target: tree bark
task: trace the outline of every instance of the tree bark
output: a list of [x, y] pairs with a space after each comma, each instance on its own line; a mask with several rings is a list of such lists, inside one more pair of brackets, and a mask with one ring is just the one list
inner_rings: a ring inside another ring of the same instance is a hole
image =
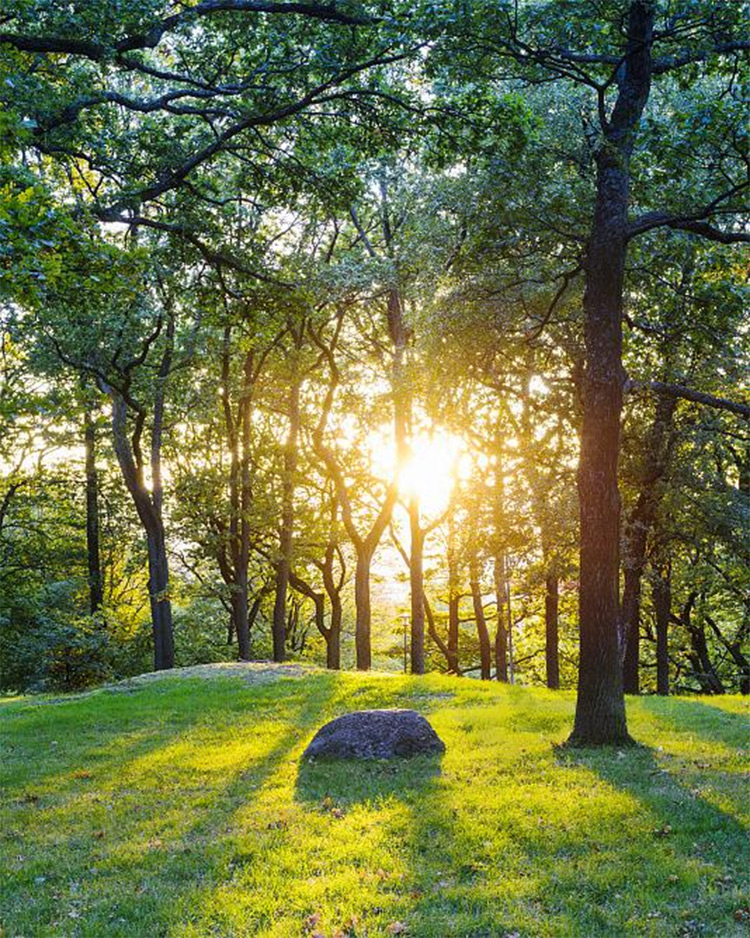
[[495, 667], [495, 674], [496, 680], [507, 683], [509, 679], [508, 670], [508, 633], [506, 625], [507, 605], [507, 576], [505, 556], [503, 552], [497, 552], [493, 561], [493, 569], [496, 603], [496, 627], [494, 647]]
[[140, 461], [135, 458], [127, 432], [127, 407], [121, 395], [110, 388], [112, 403], [112, 419], [114, 448], [126, 486], [132, 498], [146, 535], [149, 573], [148, 585], [154, 649], [154, 670], [171, 669], [174, 665], [174, 648], [171, 604], [169, 594], [169, 571], [161, 509], [161, 474], [153, 471], [154, 464], [158, 466], [159, 434], [155, 437], [152, 447], [152, 491], [146, 486]]
[[629, 159], [635, 133], [649, 95], [652, 65], [651, 46], [654, 14], [653, 5], [643, 0], [633, 0], [629, 7], [627, 49], [618, 77], [618, 95], [610, 119], [604, 125], [605, 138], [597, 155], [596, 204], [585, 264], [584, 323], [586, 362], [583, 380], [583, 415], [578, 481], [580, 516], [580, 575], [579, 608], [580, 644], [578, 693], [575, 720], [571, 742], [577, 744], [626, 744], [632, 742], [627, 730], [623, 684], [618, 577], [619, 571], [620, 503], [618, 484], [621, 415], [625, 375], [622, 365], [622, 319], [624, 272], [627, 246], [629, 194]]
[[622, 625], [625, 642], [623, 670], [624, 693], [638, 694], [640, 690], [639, 673], [641, 586], [646, 563], [648, 540], [654, 525], [662, 494], [661, 483], [667, 470], [670, 456], [673, 419], [677, 399], [670, 395], [659, 395], [651, 428], [646, 436], [644, 464], [638, 497], [626, 523], [624, 555], [623, 559], [624, 581], [622, 608]]
[[372, 554], [363, 543], [357, 551], [355, 574], [355, 643], [356, 665], [357, 670], [364, 671], [370, 670], [372, 658], [371, 645], [371, 616], [370, 575]]
[[545, 647], [546, 679], [547, 687], [551, 689], [559, 689], [560, 684], [559, 673], [559, 645], [558, 622], [559, 598], [559, 583], [557, 570], [554, 564], [550, 564], [547, 569], [545, 581]]
[[[330, 498], [330, 531], [323, 562], [315, 562], [322, 574], [324, 587], [329, 599], [331, 609], [329, 625], [326, 636], [326, 666], [330, 669], [339, 670], [341, 665], [341, 634], [343, 615], [341, 592], [346, 579], [346, 569], [344, 559], [338, 547], [339, 531], [339, 505], [335, 490]], [[334, 572], [335, 557], [339, 557], [340, 575], [336, 578]]]
[[448, 570], [448, 624], [447, 647], [448, 673], [456, 675], [460, 674], [459, 667], [460, 600], [460, 576], [457, 545], [457, 538], [454, 513], [456, 504], [451, 504], [449, 508], [448, 527], [447, 562]]
[[507, 602], [507, 568], [504, 541], [505, 494], [501, 458], [501, 440], [499, 432], [495, 442], [495, 468], [493, 509], [494, 547], [493, 570], [496, 604], [496, 626], [494, 646], [495, 670], [496, 680], [508, 683], [509, 678], [508, 669], [508, 630], [506, 626]]
[[218, 557], [221, 573], [231, 592], [231, 615], [228, 635], [236, 634], [239, 660], [250, 660], [249, 560], [250, 554], [250, 531], [249, 516], [252, 498], [251, 475], [252, 391], [257, 376], [254, 353], [252, 348], [245, 353], [239, 399], [235, 411], [231, 401], [231, 326], [226, 326], [224, 332], [222, 359], [222, 402], [228, 447], [230, 452], [229, 485], [229, 523], [228, 552], [232, 562], [227, 561], [226, 553]]
[[668, 565], [664, 568], [656, 571], [652, 584], [652, 598], [654, 609], [656, 628], [657, 695], [668, 696], [670, 691], [668, 634], [671, 611], [671, 573]]
[[103, 580], [101, 568], [100, 545], [99, 490], [98, 472], [96, 466], [96, 427], [90, 411], [87, 406], [84, 413], [85, 463], [86, 522], [87, 559], [89, 591], [89, 605], [91, 614], [95, 615], [103, 605]]
[[300, 427], [300, 380], [294, 379], [290, 392], [288, 418], [289, 425], [284, 454], [282, 486], [282, 514], [279, 538], [279, 557], [276, 567], [275, 599], [272, 626], [274, 662], [282, 662], [285, 657], [286, 602], [291, 563], [294, 521], [294, 503], [295, 481], [298, 459], [298, 439]]
[[410, 497], [409, 506], [410, 534], [410, 559], [409, 570], [410, 580], [411, 624], [410, 644], [411, 658], [411, 674], [425, 674], [425, 616], [423, 559], [424, 533], [421, 528], [418, 496]]
[[480, 580], [479, 560], [475, 554], [470, 562], [470, 586], [472, 597], [474, 614], [479, 644], [480, 658], [480, 674], [482, 680], [491, 680], [491, 644], [484, 611]]

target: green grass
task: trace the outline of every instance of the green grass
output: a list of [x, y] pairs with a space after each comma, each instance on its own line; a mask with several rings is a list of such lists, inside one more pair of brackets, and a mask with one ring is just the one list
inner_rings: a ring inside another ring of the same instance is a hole
[[[747, 703], [739, 698], [629, 701], [630, 729], [645, 748], [619, 751], [555, 749], [570, 731], [573, 695], [430, 676], [424, 679], [315, 673], [256, 687], [234, 680], [166, 679], [127, 693], [100, 692], [72, 700], [17, 699], [0, 703], [0, 933], [5, 937], [76, 936], [197, 938], [201, 936], [385, 936], [394, 933], [435, 938], [494, 938], [498, 936], [747, 936], [750, 851], [744, 829], [750, 804], [742, 747], [748, 745]], [[377, 706], [411, 706], [426, 714], [448, 746], [442, 760], [300, 766], [299, 756], [315, 729], [334, 714]]]

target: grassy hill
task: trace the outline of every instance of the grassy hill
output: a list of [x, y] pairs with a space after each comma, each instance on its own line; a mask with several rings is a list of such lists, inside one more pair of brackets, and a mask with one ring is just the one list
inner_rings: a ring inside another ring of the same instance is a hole
[[[135, 938], [225, 936], [374, 938], [396, 934], [437, 938], [494, 938], [498, 936], [733, 936], [748, 935], [750, 850], [743, 825], [748, 816], [748, 703], [739, 698], [631, 700], [631, 730], [645, 748], [626, 751], [560, 750], [554, 746], [566, 737], [573, 713], [573, 695], [432, 676], [422, 679], [377, 675], [249, 671], [250, 682], [218, 670], [212, 678], [175, 676], [70, 699], [26, 698], [0, 702], [0, 933], [6, 938], [49, 936], [131, 936]], [[448, 746], [442, 761], [300, 766], [299, 755], [319, 724], [344, 711], [384, 706], [412, 706], [427, 715]]]

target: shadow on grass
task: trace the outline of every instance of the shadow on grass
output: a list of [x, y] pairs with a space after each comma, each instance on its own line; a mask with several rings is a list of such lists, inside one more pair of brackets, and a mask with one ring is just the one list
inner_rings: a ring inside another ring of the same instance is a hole
[[[150, 708], [132, 729], [149, 735], [127, 747], [113, 746], [109, 752], [101, 730], [94, 745], [71, 746], [68, 761], [73, 765], [100, 753], [93, 782], [77, 782], [67, 773], [47, 778], [51, 807], [45, 811], [47, 797], [31, 805], [34, 821], [16, 830], [18, 861], [3, 872], [8, 898], [3, 924], [20, 934], [43, 923], [53, 934], [61, 915], [74, 913], [80, 935], [166, 935], [192, 898], [225, 879], [227, 845], [232, 843], [235, 814], [268, 782], [317, 723], [328, 704], [334, 684], [325, 677], [302, 689], [280, 683], [256, 689], [245, 711], [241, 704], [245, 688], [227, 685], [208, 695], [209, 702], [196, 695], [195, 711], [166, 726], [163, 714]], [[221, 735], [210, 746], [260, 735], [260, 745], [242, 765], [242, 750], [220, 773], [205, 775], [197, 786], [189, 765], [169, 765], [169, 777], [159, 781], [159, 765], [178, 737], [182, 747], [199, 757], [217, 726]], [[76, 895], [87, 895], [87, 914], [79, 914], [75, 896], [66, 897], [65, 886], [74, 882]], [[33, 760], [27, 772], [37, 780]], [[111, 732], [116, 742], [116, 719]]]
[[295, 787], [295, 800], [307, 806], [315, 805], [328, 798], [344, 806], [372, 803], [395, 797], [401, 799], [411, 800], [418, 797], [424, 798], [433, 787], [434, 780], [441, 775], [441, 756], [415, 756], [417, 757], [385, 760], [301, 760]]
[[[708, 764], [700, 763], [700, 772], [660, 751], [640, 745], [625, 749], [558, 747], [555, 758], [561, 767], [594, 773], [607, 785], [634, 800], [641, 808], [642, 830], [634, 832], [638, 842], [651, 847], [644, 853], [649, 863], [633, 873], [642, 880], [644, 893], [650, 894], [657, 907], [655, 919], [661, 914], [658, 907], [673, 908], [680, 905], [683, 924], [670, 934], [685, 936], [738, 934], [734, 919], [746, 902], [747, 874], [750, 869], [750, 845], [744, 825], [731, 813], [710, 799], [713, 792]], [[735, 798], [739, 795], [735, 783], [732, 788]], [[626, 838], [629, 834], [623, 830], [619, 836]]]
[[745, 715], [729, 711], [708, 701], [679, 698], [645, 697], [639, 700], [640, 707], [649, 718], [656, 720], [672, 732], [700, 738], [712, 743], [718, 742], [716, 738], [730, 746], [747, 748], [750, 744], [750, 698], [746, 702], [746, 710]]

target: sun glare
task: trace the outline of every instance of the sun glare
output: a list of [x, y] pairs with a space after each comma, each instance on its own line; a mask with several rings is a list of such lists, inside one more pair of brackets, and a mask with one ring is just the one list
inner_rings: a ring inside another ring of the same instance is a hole
[[452, 490], [457, 480], [463, 473], [462, 445], [460, 439], [450, 434], [415, 437], [411, 444], [412, 454], [399, 474], [399, 487], [402, 494], [407, 497], [415, 494], [419, 496], [421, 507], [426, 515], [433, 516], [445, 510]]

